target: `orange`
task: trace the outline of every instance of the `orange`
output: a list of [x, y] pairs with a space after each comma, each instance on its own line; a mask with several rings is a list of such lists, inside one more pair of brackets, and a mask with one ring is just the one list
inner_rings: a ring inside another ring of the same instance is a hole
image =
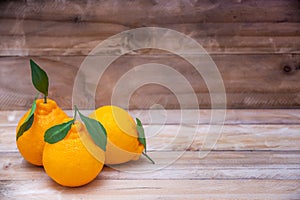
[[[23, 135], [19, 137], [16, 143], [20, 153], [24, 158], [26, 160], [30, 163], [38, 166], [42, 166], [42, 159], [43, 149], [45, 144], [44, 139], [44, 134], [46, 130], [54, 125], [61, 123], [62, 120], [68, 116], [58, 107], [55, 101], [48, 98], [46, 103], [44, 103], [44, 99], [36, 99], [36, 109], [34, 113], [34, 120], [32, 126], [27, 131], [23, 133]], [[23, 124], [26, 118], [30, 111], [30, 109], [21, 119], [18, 124], [16, 131], [17, 132], [22, 124]]]
[[[102, 158], [102, 161], [97, 160], [94, 156], [90, 154], [88, 150], [83, 143], [82, 139], [86, 142], [87, 137], [89, 137], [86, 127], [79, 121], [75, 121], [68, 133], [66, 137], [62, 140], [56, 143], [52, 144], [46, 143], [43, 154], [43, 162], [44, 168], [47, 174], [56, 182], [64, 186], [75, 187], [84, 185], [92, 181], [99, 173], [102, 169], [104, 164], [104, 151], [99, 148], [97, 155]], [[91, 142], [88, 146], [91, 147], [91, 145], [97, 146]], [[70, 118], [64, 122], [71, 120]]]
[[95, 119], [99, 121], [103, 125], [106, 130], [107, 134], [107, 144], [105, 156], [105, 164], [118, 164], [127, 162], [131, 160], [137, 160], [140, 156], [144, 149], [144, 146], [139, 142], [136, 124], [132, 117], [130, 116], [128, 112], [121, 108], [116, 106], [112, 106], [104, 106], [99, 108], [92, 113], [90, 117]]

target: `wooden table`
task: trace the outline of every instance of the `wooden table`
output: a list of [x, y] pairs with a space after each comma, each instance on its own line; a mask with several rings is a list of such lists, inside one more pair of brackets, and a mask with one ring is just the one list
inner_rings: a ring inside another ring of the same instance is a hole
[[[191, 110], [191, 120], [199, 116], [200, 122], [196, 124], [182, 124], [175, 141], [170, 142], [180, 124], [180, 110], [152, 111], [150, 115], [148, 111], [131, 111], [134, 115], [139, 116], [146, 125], [146, 135], [151, 130], [157, 130], [158, 134], [148, 137], [149, 153], [157, 163], [153, 166], [144, 157], [135, 163], [128, 164], [142, 169], [142, 173], [136, 173], [123, 171], [132, 169], [127, 165], [123, 166], [120, 171], [106, 166], [93, 183], [77, 188], [67, 188], [54, 183], [44, 172], [43, 168], [33, 166], [24, 161], [17, 149], [15, 143], [15, 131], [16, 125], [23, 111], [0, 111], [0, 199], [148, 199], [284, 199], [300, 199], [300, 110], [272, 110], [228, 110], [222, 133], [212, 152], [205, 158], [199, 158], [199, 151], [204, 140], [209, 126], [210, 110], [202, 110], [196, 115]], [[199, 128], [189, 144], [184, 144], [197, 126]], [[170, 164], [170, 157], [178, 153], [185, 152]], [[162, 121], [166, 121], [164, 125], [161, 125]], [[163, 169], [152, 171], [159, 168]]]

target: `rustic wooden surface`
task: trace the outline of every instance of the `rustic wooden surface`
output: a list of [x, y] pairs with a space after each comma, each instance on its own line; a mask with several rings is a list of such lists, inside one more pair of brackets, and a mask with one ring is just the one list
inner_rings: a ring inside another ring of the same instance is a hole
[[[29, 106], [35, 93], [30, 83], [29, 70], [29, 59], [33, 58], [48, 72], [51, 80], [50, 96], [58, 101], [60, 106], [67, 109], [71, 109], [73, 83], [77, 72], [86, 55], [103, 40], [118, 33], [135, 28], [153, 26], [168, 28], [184, 33], [197, 41], [205, 48], [217, 65], [224, 80], [225, 88], [227, 92], [227, 104], [229, 108], [299, 108], [300, 102], [298, 82], [300, 74], [299, 60], [300, 46], [300, 4], [298, 0], [246, 1], [237, 0], [223, 1], [200, 1], [178, 0], [167, 2], [162, 0], [130, 1], [117, 0], [100, 2], [93, 0], [85, 1], [66, 1], [31, 2], [23, 1], [0, 1], [0, 110], [21, 110]], [[99, 85], [96, 97], [96, 106], [110, 103], [111, 93], [118, 78], [127, 71], [138, 65], [153, 62], [165, 64], [177, 70], [187, 78], [195, 91], [201, 108], [210, 108], [210, 100], [208, 92], [203, 80], [187, 62], [180, 58], [167, 52], [159, 52], [151, 50], [142, 50], [121, 57], [111, 65]], [[146, 109], [155, 104], [160, 104], [168, 109], [176, 109], [180, 108], [175, 95], [165, 88], [154, 85], [148, 85], [136, 91], [130, 102], [130, 107], [136, 109]], [[125, 44], [113, 44], [116, 50], [110, 53], [119, 53]], [[286, 64], [291, 67], [291, 72], [284, 72], [283, 68]], [[195, 108], [193, 104], [184, 108]]]
[[[50, 198], [61, 199], [69, 198], [76, 199], [187, 199], [269, 199], [295, 200], [300, 198], [300, 110], [275, 109], [267, 110], [243, 110], [228, 110], [223, 131], [214, 149], [204, 158], [199, 158], [199, 150], [206, 134], [210, 119], [210, 110], [201, 110], [197, 112], [193, 110], [131, 110], [130, 113], [134, 116], [139, 116], [145, 124], [145, 128], [148, 139], [149, 153], [156, 161], [156, 165], [152, 165], [144, 157], [136, 162], [125, 165], [119, 170], [107, 167], [99, 174], [95, 181], [83, 187], [77, 188], [68, 188], [57, 185], [45, 174], [43, 168], [33, 166], [24, 161], [18, 152], [15, 143], [15, 129], [18, 121], [25, 111], [0, 111], [0, 199], [46, 199]], [[192, 129], [196, 126], [200, 127], [188, 148], [186, 143], [189, 136], [193, 134]], [[182, 127], [178, 134], [177, 140], [167, 147], [163, 148], [174, 136], [178, 127]], [[190, 119], [184, 120], [184, 125], [180, 119], [182, 112], [190, 113]], [[135, 166], [139, 166], [140, 173], [127, 172]], [[171, 156], [177, 158], [175, 162], [169, 163]], [[197, 116], [201, 120], [197, 123], [192, 123]], [[151, 136], [151, 130], [156, 130], [157, 134]], [[181, 156], [177, 157], [180, 152], [185, 152]], [[85, 115], [91, 111], [84, 111]], [[186, 121], [192, 122], [188, 125]], [[151, 171], [160, 168], [159, 170]]]

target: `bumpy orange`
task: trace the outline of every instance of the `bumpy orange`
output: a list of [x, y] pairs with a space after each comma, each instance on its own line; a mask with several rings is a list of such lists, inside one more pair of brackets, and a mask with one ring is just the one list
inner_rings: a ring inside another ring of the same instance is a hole
[[[43, 154], [43, 162], [44, 168], [47, 174], [56, 182], [64, 186], [73, 187], [81, 186], [86, 184], [92, 181], [99, 174], [103, 167], [104, 159], [104, 151], [99, 148], [94, 144], [89, 136], [85, 126], [80, 122], [76, 121], [72, 126], [66, 137], [62, 140], [54, 144], [46, 143]], [[92, 155], [82, 142], [89, 142], [91, 143], [86, 145], [90, 148], [94, 148], [98, 150], [97, 155], [98, 159]], [[63, 121], [68, 121], [72, 119], [70, 119]]]
[[[32, 125], [30, 129], [25, 132], [22, 136], [18, 138], [17, 142], [17, 146], [21, 154], [24, 158], [26, 160], [30, 163], [38, 166], [42, 166], [42, 156], [45, 143], [44, 140], [44, 134], [46, 130], [54, 125], [61, 123], [62, 119], [67, 118], [67, 116], [58, 106], [55, 101], [51, 100], [52, 99], [47, 99], [47, 103], [44, 103], [44, 99], [36, 99], [36, 109], [34, 113], [34, 120]], [[30, 111], [30, 109], [21, 119], [18, 124], [16, 133], [25, 120]]]
[[106, 130], [107, 134], [107, 147], [105, 155], [105, 164], [119, 164], [127, 162], [131, 160], [137, 160], [140, 156], [144, 149], [144, 146], [140, 143], [138, 139], [138, 135], [135, 121], [133, 119], [128, 112], [121, 108], [116, 106], [104, 106], [99, 108], [90, 115], [90, 117], [95, 119], [99, 121], [103, 125]]

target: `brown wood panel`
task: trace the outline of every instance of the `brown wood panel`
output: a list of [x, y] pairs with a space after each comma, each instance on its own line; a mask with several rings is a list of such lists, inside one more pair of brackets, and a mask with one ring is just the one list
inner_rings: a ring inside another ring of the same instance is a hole
[[256, 0], [242, 1], [229, 0], [225, 2], [220, 0], [214, 1], [191, 1], [177, 0], [170, 2], [153, 0], [143, 1], [128, 1], [116, 0], [107, 2], [90, 0], [86, 2], [78, 1], [65, 1], [61, 2], [53, 1], [40, 2], [6, 1], [1, 1], [0, 6], [0, 32], [1, 36], [0, 45], [0, 55], [81, 55], [85, 55], [102, 40], [121, 31], [139, 27], [155, 26], [175, 29], [196, 39], [211, 53], [285, 53], [289, 52], [299, 53], [299, 28], [300, 10], [299, 1], [295, 0], [255, 1]]
[[[61, 21], [22, 19], [13, 19], [4, 17], [0, 18], [0, 22], [2, 26], [0, 26], [0, 35], [5, 36], [24, 36], [59, 37], [70, 37], [68, 36], [77, 37], [83, 37], [92, 36], [101, 40], [105, 39], [110, 36], [129, 29], [132, 27], [119, 24], [100, 22], [90, 22], [88, 21], [79, 23], [75, 23], [71, 21]], [[299, 36], [300, 32], [299, 23], [293, 22], [288, 22], [274, 23], [270, 22], [250, 23], [245, 22], [215, 23], [211, 22], [199, 23], [183, 23], [179, 21], [174, 21], [174, 23], [164, 24], [161, 27], [173, 29], [177, 31], [182, 32], [194, 38], [201, 37], [216, 36], [267, 36], [271, 37], [278, 36]], [[149, 24], [150, 26], [154, 24]]]
[[110, 23], [114, 23], [134, 27], [146, 25], [150, 23], [157, 24], [174, 23], [174, 20], [184, 23], [223, 22], [286, 22], [284, 21], [296, 22], [300, 21], [299, 1], [295, 0], [283, 0], [261, 1], [252, 0], [244, 1], [229, 0], [229, 1], [218, 0], [214, 1], [193, 1], [177, 0], [170, 2], [162, 0], [133, 1], [129, 0], [97, 1], [93, 0], [87, 1], [69, 1], [39, 1], [35, 2], [11, 1], [2, 1], [0, 5], [1, 12], [0, 17], [24, 19], [52, 20], [55, 21], [73, 21], [77, 23], [88, 21], [92, 21]]
[[[104, 40], [120, 32], [130, 29], [131, 28], [118, 24], [111, 24], [91, 22], [77, 23], [70, 22], [31, 20], [9, 19], [0, 19], [0, 55], [2, 56], [51, 55], [88, 55], [91, 50]], [[299, 37], [300, 33], [299, 23], [220, 23], [186, 24], [179, 22], [175, 24], [167, 24], [160, 27], [173, 29], [193, 38], [200, 44], [211, 54], [222, 53], [226, 54], [233, 53], [241, 53], [245, 54], [252, 53], [300, 53], [299, 47], [300, 41]], [[125, 41], [118, 44], [112, 44], [114, 47], [114, 51], [108, 50], [111, 54], [119, 54], [120, 50], [125, 48], [129, 45]]]
[[[97, 36], [75, 37], [69, 36], [61, 37], [21, 36], [1, 36], [1, 45], [0, 56], [25, 56], [32, 55], [30, 56], [64, 55], [88, 55], [102, 40], [108, 38], [106, 37], [101, 39]], [[263, 37], [247, 36], [243, 37], [237, 36], [224, 36], [216, 37], [205, 37], [197, 38], [198, 43], [210, 54], [217, 54], [221, 53], [226, 54], [256, 54], [260, 53], [263, 54], [270, 53], [268, 54], [280, 53], [299, 53], [300, 51], [299, 47], [300, 41], [299, 36], [271, 37]], [[123, 49], [121, 44], [109, 53], [112, 55], [118, 55]]]
[[[87, 2], [77, 1], [70, 1], [58, 2], [54, 1], [40, 2], [2, 1], [0, 5], [0, 57], [1, 74], [0, 79], [0, 109], [23, 109], [29, 106], [32, 100], [33, 89], [28, 77], [22, 75], [29, 72], [19, 66], [28, 65], [24, 61], [32, 56], [37, 56], [41, 60], [51, 76], [52, 84], [50, 94], [64, 108], [71, 109], [71, 90], [77, 70], [84, 58], [95, 46], [108, 37], [125, 30], [139, 27], [156, 26], [174, 29], [187, 35], [198, 41], [212, 56], [222, 74], [226, 88], [229, 108], [298, 108], [300, 104], [299, 87], [295, 84], [299, 76], [299, 71], [293, 70], [289, 73], [282, 73], [283, 65], [288, 64], [294, 69], [299, 65], [300, 41], [300, 10], [299, 1], [294, 0], [256, 1], [252, 0], [248, 1], [189, 1], [177, 0], [170, 3], [163, 1], [122, 1], [118, 0], [107, 2], [103, 1], [99, 2], [91, 0]], [[157, 62], [171, 66], [187, 77], [196, 93], [201, 108], [209, 108], [211, 103], [205, 83], [185, 61], [167, 53], [153, 50], [142, 50], [123, 57], [114, 62], [101, 82], [97, 91], [96, 106], [111, 104], [110, 97], [116, 80], [128, 70], [137, 65], [150, 62]], [[160, 104], [167, 108], [176, 109], [179, 105], [176, 95], [188, 100], [182, 108], [196, 108], [189, 100], [189, 95], [182, 89], [181, 93], [175, 95], [165, 88], [154, 85], [148, 85], [136, 91], [130, 101], [130, 107], [136, 109], [145, 109], [156, 103]], [[114, 47], [110, 54], [118, 54], [127, 47], [122, 42]], [[86, 96], [81, 100], [86, 104], [94, 100]], [[122, 102], [118, 102], [122, 107], [127, 106]], [[25, 56], [21, 58], [13, 56]]]
[[[213, 55], [212, 57], [218, 67], [223, 79], [227, 95], [227, 104], [228, 108], [297, 108], [300, 104], [300, 87], [296, 84], [299, 79], [300, 71], [296, 70], [286, 74], [282, 69], [285, 64], [290, 64], [291, 67], [296, 67], [300, 55], [291, 55], [287, 54], [282, 56], [274, 55]], [[112, 92], [121, 76], [134, 67], [146, 63], [160, 63], [172, 67], [185, 77], [191, 84], [198, 98], [200, 108], [210, 108], [210, 97], [205, 82], [193, 67], [184, 60], [174, 55], [132, 55], [122, 56], [109, 66], [99, 83], [96, 95], [96, 106], [110, 104]], [[31, 83], [30, 76], [29, 57], [0, 57], [0, 110], [23, 109], [29, 108], [34, 97], [35, 91]], [[50, 88], [49, 97], [55, 99], [62, 108], [67, 109], [71, 109], [72, 99], [72, 90], [77, 71], [85, 57], [82, 56], [46, 56], [41, 57], [31, 57], [45, 69], [49, 75], [50, 79]], [[130, 105], [130, 109], [146, 109], [150, 107], [154, 104], [160, 104], [166, 108], [193, 108], [193, 105], [189, 105], [189, 96], [184, 89], [179, 87], [176, 95], [164, 87], [153, 84], [144, 86], [135, 91], [131, 98]], [[179, 107], [178, 101], [175, 95], [184, 97], [187, 101], [186, 105]], [[122, 101], [123, 97], [121, 97], [118, 106], [127, 107], [126, 102]], [[82, 96], [82, 101], [92, 101], [93, 99], [87, 96]]]

